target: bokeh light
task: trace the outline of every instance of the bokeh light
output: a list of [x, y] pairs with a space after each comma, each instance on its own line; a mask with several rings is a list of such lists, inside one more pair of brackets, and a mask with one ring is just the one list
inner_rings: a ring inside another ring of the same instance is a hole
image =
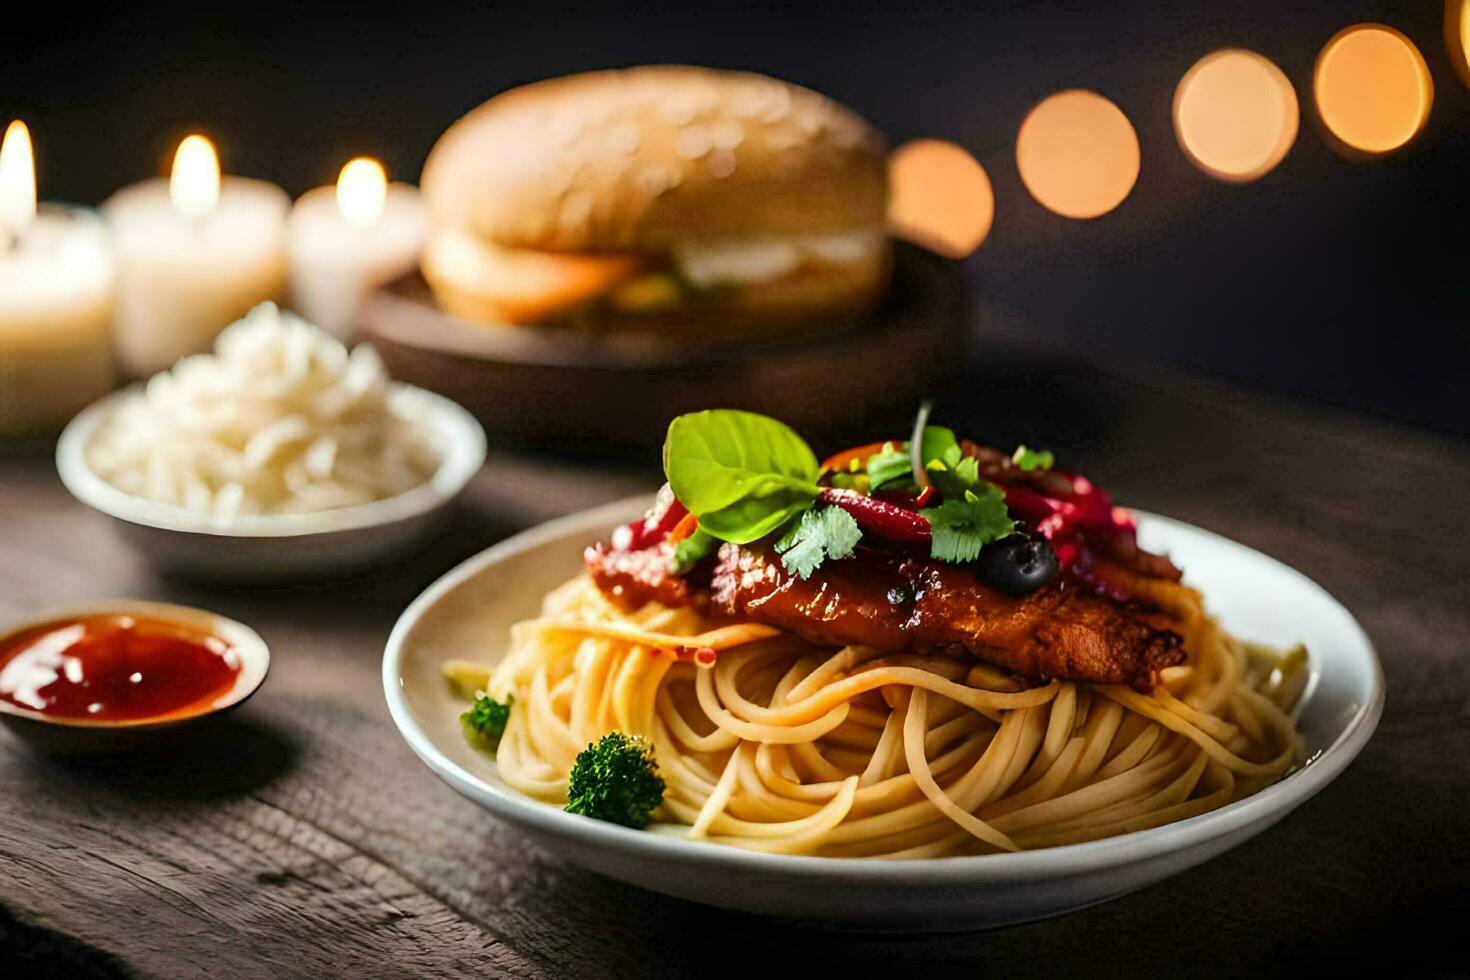
[[1426, 123], [1433, 100], [1433, 85], [1425, 59], [1413, 42], [1396, 29], [1380, 24], [1359, 24], [1339, 32], [1323, 48], [1314, 70], [1314, 92], [1320, 119], [1340, 149], [1354, 155], [1378, 156], [1397, 150], [1413, 139]]
[[1258, 53], [1241, 49], [1221, 49], [1199, 60], [1182, 78], [1176, 90], [1173, 106], [1174, 127], [1182, 150], [1200, 169], [1219, 179], [1236, 182], [1252, 181], [1271, 171], [1283, 159], [1295, 141], [1300, 120], [1297, 96], [1285, 74], [1272, 62]]
[[1446, 0], [1445, 7], [1444, 29], [1447, 53], [1455, 70], [1465, 84], [1470, 87], [1470, 0]]
[[1130, 121], [1114, 103], [1093, 91], [1074, 89], [1053, 94], [1035, 106], [1021, 124], [1016, 147], [1017, 166], [1024, 185], [1043, 206], [1061, 215], [1079, 219], [1094, 218], [1114, 209], [1127, 197], [1138, 177], [1140, 162], [1139, 142]]
[[895, 235], [951, 258], [964, 258], [973, 252], [987, 237], [994, 218], [994, 197], [991, 183], [983, 167], [963, 147], [937, 139], [916, 139], [894, 150], [888, 160], [890, 191], [888, 214], [889, 226]]

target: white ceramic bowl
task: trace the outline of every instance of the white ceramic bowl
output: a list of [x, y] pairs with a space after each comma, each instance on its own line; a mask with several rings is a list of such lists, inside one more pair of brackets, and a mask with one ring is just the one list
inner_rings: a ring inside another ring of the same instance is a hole
[[447, 659], [493, 660], [511, 622], [537, 614], [544, 593], [577, 571], [584, 545], [643, 513], [649, 501], [639, 497], [552, 522], [500, 543], [445, 575], [406, 610], [390, 636], [382, 669], [390, 713], [414, 752], [453, 788], [570, 862], [659, 892], [734, 909], [876, 929], [915, 930], [993, 927], [1054, 915], [1125, 894], [1202, 863], [1270, 827], [1336, 777], [1359, 752], [1376, 727], [1385, 696], [1381, 669], [1367, 636], [1346, 609], [1307, 577], [1258, 552], [1198, 528], [1155, 515], [1139, 514], [1141, 542], [1176, 559], [1227, 627], [1243, 637], [1281, 644], [1305, 642], [1310, 650], [1312, 675], [1297, 716], [1310, 758], [1308, 765], [1258, 794], [1204, 815], [1167, 826], [1101, 841], [1020, 853], [889, 862], [761, 854], [621, 827], [573, 815], [523, 796], [501, 783], [492, 762], [464, 742], [457, 716], [465, 707], [442, 678], [439, 667]]
[[379, 501], [310, 514], [243, 516], [222, 524], [184, 509], [128, 494], [95, 474], [87, 464], [85, 450], [97, 428], [136, 388], [115, 392], [94, 404], [74, 418], [59, 438], [56, 460], [61, 481], [78, 500], [115, 519], [120, 533], [161, 572], [189, 577], [216, 580], [306, 579], [361, 568], [420, 543], [437, 519], [483, 464], [487, 452], [484, 431], [469, 413], [448, 398], [407, 385], [391, 384], [388, 397], [391, 403], [415, 402], [427, 406], [426, 423], [446, 448], [445, 458], [431, 480], [404, 493]]

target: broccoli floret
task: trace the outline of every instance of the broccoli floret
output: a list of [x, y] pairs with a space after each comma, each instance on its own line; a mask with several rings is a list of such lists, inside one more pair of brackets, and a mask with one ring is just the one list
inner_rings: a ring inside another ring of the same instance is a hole
[[659, 775], [651, 744], [644, 738], [614, 731], [591, 744], [578, 755], [569, 776], [567, 811], [639, 829], [645, 827], [652, 813], [662, 802], [666, 783]]
[[461, 714], [460, 719], [466, 738], [471, 744], [491, 749], [496, 748], [506, 728], [511, 708], [515, 700], [511, 694], [503, 704], [487, 696], [479, 697], [470, 710]]

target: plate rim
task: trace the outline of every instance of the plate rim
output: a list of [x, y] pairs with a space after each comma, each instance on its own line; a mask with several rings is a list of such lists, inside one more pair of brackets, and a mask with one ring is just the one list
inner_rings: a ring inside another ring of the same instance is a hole
[[451, 787], [504, 821], [586, 846], [616, 849], [628, 857], [660, 861], [693, 857], [709, 868], [801, 878], [816, 882], [840, 880], [875, 886], [923, 888], [1030, 881], [1076, 876], [1165, 858], [1256, 827], [1262, 831], [1324, 789], [1356, 758], [1378, 727], [1386, 699], [1384, 672], [1375, 645], [1351, 611], [1312, 578], [1273, 557], [1207, 529], [1141, 509], [1129, 508], [1145, 521], [1192, 532], [1241, 548], [1297, 577], [1340, 609], [1361, 641], [1369, 662], [1370, 694], [1335, 739], [1300, 770], [1253, 795], [1209, 812], [1159, 827], [1100, 840], [1011, 853], [877, 861], [850, 858], [770, 854], [636, 830], [575, 815], [487, 783], [446, 756], [416, 722], [404, 694], [399, 670], [408, 636], [430, 607], [484, 568], [543, 545], [576, 528], [614, 524], [648, 502], [648, 494], [638, 494], [547, 521], [502, 540], [452, 568], [416, 597], [396, 620], [383, 654], [382, 679], [390, 715], [400, 734], [418, 758]]

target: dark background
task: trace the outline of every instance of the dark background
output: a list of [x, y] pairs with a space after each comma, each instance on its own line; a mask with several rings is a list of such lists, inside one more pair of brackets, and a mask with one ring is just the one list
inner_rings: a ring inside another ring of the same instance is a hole
[[[820, 89], [855, 107], [899, 140], [926, 134], [956, 140], [976, 154], [995, 183], [998, 216], [991, 236], [970, 263], [987, 343], [1060, 350], [1127, 371], [1171, 365], [1455, 432], [1470, 433], [1470, 402], [1463, 395], [1470, 303], [1470, 92], [1448, 66], [1438, 2], [1094, 3], [1008, 3], [789, 5], [621, 5], [598, 12], [551, 5], [413, 3], [375, 11], [372, 5], [254, 3], [227, 13], [199, 3], [191, 14], [127, 3], [81, 17], [42, 3], [6, 14], [35, 20], [5, 31], [0, 69], [0, 115], [25, 117], [37, 140], [42, 198], [96, 203], [123, 183], [164, 172], [177, 139], [196, 127], [217, 140], [226, 171], [276, 180], [293, 193], [330, 181], [349, 155], [378, 154], [396, 176], [414, 179], [434, 139], [458, 116], [498, 90], [534, 79], [597, 67], [670, 60], [761, 70]], [[1169, 117], [1174, 85], [1196, 58], [1227, 44], [1253, 48], [1280, 64], [1296, 86], [1304, 117], [1298, 141], [1281, 166], [1257, 183], [1234, 187], [1204, 176], [1180, 154]], [[1322, 45], [1342, 26], [1376, 19], [1400, 28], [1420, 46], [1435, 78], [1435, 102], [1426, 131], [1403, 152], [1374, 162], [1346, 161], [1327, 148], [1316, 126], [1310, 90], [1311, 66]], [[1056, 217], [1028, 197], [1014, 169], [1014, 133], [1028, 108], [1050, 92], [1074, 86], [1092, 87], [1118, 102], [1139, 132], [1143, 162], [1139, 184], [1117, 211], [1088, 223]]]

